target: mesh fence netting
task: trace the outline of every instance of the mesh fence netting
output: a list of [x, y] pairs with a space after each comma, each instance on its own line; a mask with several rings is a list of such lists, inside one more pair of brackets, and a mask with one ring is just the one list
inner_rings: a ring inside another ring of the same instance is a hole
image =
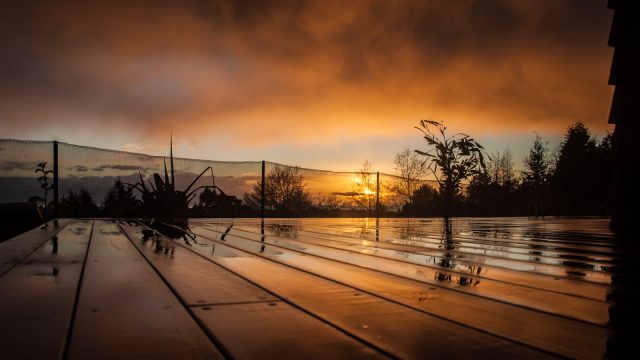
[[[52, 169], [53, 165], [53, 141], [29, 141], [7, 140], [0, 140], [0, 203], [26, 202], [34, 197], [39, 197], [44, 198], [44, 193], [35, 170], [40, 162], [46, 162], [46, 169]], [[52, 194], [48, 194], [50, 201]]]
[[[396, 211], [407, 202], [412, 189], [423, 184], [433, 185], [432, 181], [413, 181], [408, 184], [402, 177], [382, 173], [362, 172], [338, 172], [310, 169], [265, 162], [265, 208], [267, 212], [282, 215], [322, 215], [348, 211], [372, 215], [379, 200], [379, 209], [386, 211]], [[98, 206], [102, 205], [109, 191], [118, 179], [128, 186], [144, 182], [147, 188], [155, 184], [154, 173], [164, 181], [166, 167], [166, 177], [172, 182], [170, 157], [156, 156], [58, 143], [58, 170], [60, 199], [86, 190]], [[194, 207], [207, 200], [200, 196], [207, 186], [214, 185], [227, 195], [235, 197], [236, 201], [245, 209], [258, 210], [261, 204], [262, 161], [233, 162], [190, 159], [175, 157], [173, 161], [173, 176], [176, 190], [197, 189], [189, 206]], [[43, 198], [44, 193], [35, 170], [40, 162], [46, 162], [47, 169], [53, 169], [53, 141], [0, 140], [0, 203], [25, 202], [36, 196]], [[140, 198], [140, 191], [134, 191], [134, 196]], [[51, 191], [48, 195], [50, 201], [52, 197]]]

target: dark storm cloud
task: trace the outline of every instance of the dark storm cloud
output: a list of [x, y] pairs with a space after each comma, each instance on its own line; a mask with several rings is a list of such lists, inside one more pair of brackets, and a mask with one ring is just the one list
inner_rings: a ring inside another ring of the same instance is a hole
[[152, 170], [152, 169], [139, 166], [131, 165], [101, 165], [90, 170], [95, 171], [113, 170], [122, 171], [132, 171], [130, 170], [142, 171], [146, 172], [148, 170]]
[[14, 2], [0, 5], [0, 117], [5, 128], [20, 129], [37, 127], [55, 121], [65, 126], [92, 123], [99, 128], [125, 129], [151, 137], [171, 126], [176, 132], [194, 135], [217, 132], [249, 141], [268, 138], [277, 141], [284, 125], [303, 139], [316, 139], [344, 132], [370, 133], [393, 132], [393, 119], [429, 117], [443, 118], [491, 130], [505, 126], [564, 129], [569, 121], [605, 122], [611, 92], [606, 84], [610, 55], [606, 42], [611, 15], [604, 1], [496, 1], [460, 1], [128, 1], [88, 1]]
[[36, 167], [36, 163], [34, 162], [16, 161], [5, 160], [1, 160], [3, 161], [0, 161], [0, 170], [4, 172], [7, 172], [17, 170], [31, 170], [33, 171]]
[[89, 169], [85, 166], [81, 165], [77, 165], [69, 168], [69, 170], [77, 172], [87, 172], [88, 170]]

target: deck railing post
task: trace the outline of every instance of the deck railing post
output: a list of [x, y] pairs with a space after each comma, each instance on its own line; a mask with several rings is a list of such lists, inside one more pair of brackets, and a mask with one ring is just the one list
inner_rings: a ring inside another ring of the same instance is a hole
[[262, 163], [261, 176], [261, 241], [264, 241], [264, 227], [265, 205], [265, 162], [263, 159]]
[[265, 162], [263, 159], [262, 163], [261, 184], [261, 218], [264, 218], [265, 214]]
[[376, 218], [380, 217], [379, 216], [380, 205], [379, 190], [379, 177], [380, 173], [378, 172], [376, 172], [376, 205], [375, 209], [376, 213]]
[[380, 206], [380, 190], [379, 192], [380, 184], [379, 180], [380, 176], [380, 172], [376, 172], [376, 241], [380, 240], [379, 239], [379, 226]]
[[54, 206], [53, 212], [53, 216], [56, 220], [59, 216], [59, 164], [58, 141], [54, 141], [53, 144], [53, 208]]

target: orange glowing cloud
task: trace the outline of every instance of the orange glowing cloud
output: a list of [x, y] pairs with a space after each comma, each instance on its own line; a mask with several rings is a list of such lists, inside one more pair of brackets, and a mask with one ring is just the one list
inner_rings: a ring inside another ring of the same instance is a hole
[[445, 119], [450, 126], [477, 134], [529, 130], [562, 132], [568, 124], [580, 120], [596, 130], [605, 130], [612, 89], [606, 84], [612, 52], [606, 45], [611, 15], [604, 3], [578, 1], [547, 2], [515, 1], [361, 1], [355, 2], [333, 1], [304, 2], [292, 1], [77, 2], [73, 1], [3, 5], [0, 38], [3, 54], [0, 59], [0, 115], [3, 133], [12, 134], [53, 123], [63, 127], [89, 127], [101, 131], [125, 131], [150, 141], [165, 141], [168, 127], [180, 138], [201, 137], [250, 146], [277, 143], [340, 142], [353, 137], [396, 136], [410, 132], [420, 118]]

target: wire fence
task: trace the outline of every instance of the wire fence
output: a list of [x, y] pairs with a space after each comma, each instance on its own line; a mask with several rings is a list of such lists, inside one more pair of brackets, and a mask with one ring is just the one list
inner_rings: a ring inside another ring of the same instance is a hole
[[[57, 169], [57, 173], [51, 175], [51, 182], [57, 191], [57, 198], [52, 192], [48, 195], [50, 200], [61, 198], [86, 190], [99, 207], [118, 178], [124, 183], [133, 185], [137, 183], [154, 184], [154, 174], [158, 174], [160, 178], [171, 177], [171, 167], [176, 189], [183, 190], [191, 185], [192, 189], [214, 184], [226, 194], [234, 197], [244, 208], [256, 210], [265, 206], [267, 214], [278, 212], [279, 201], [285, 201], [278, 197], [278, 187], [285, 189], [292, 186], [300, 187], [303, 194], [287, 201], [294, 202], [288, 215], [303, 216], [307, 213], [328, 215], [349, 212], [369, 213], [383, 211], [387, 212], [398, 211], [408, 200], [404, 185], [407, 180], [395, 175], [375, 172], [339, 172], [304, 168], [265, 161], [247, 161], [237, 162], [204, 160], [175, 157], [172, 165], [169, 157], [96, 148], [53, 141], [33, 141], [0, 139], [0, 203], [24, 202], [43, 197], [43, 190], [35, 172], [39, 163], [46, 162], [46, 169]], [[429, 185], [436, 186], [433, 180], [413, 180], [413, 186]], [[202, 187], [190, 203], [190, 207], [199, 206]], [[267, 188], [266, 205], [263, 200], [262, 187], [263, 183]], [[138, 198], [141, 194], [134, 192]]]

